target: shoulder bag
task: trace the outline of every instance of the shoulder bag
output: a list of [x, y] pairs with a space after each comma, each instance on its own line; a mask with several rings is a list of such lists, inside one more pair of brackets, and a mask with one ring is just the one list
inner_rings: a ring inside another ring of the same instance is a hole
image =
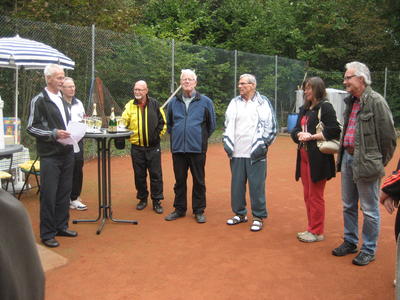
[[[318, 140], [317, 142], [317, 146], [322, 153], [327, 154], [333, 154], [338, 153], [340, 146], [340, 141], [337, 139], [333, 139], [331, 140]], [[318, 118], [319, 122], [316, 127], [316, 133], [322, 133], [324, 128], [324, 125], [321, 119], [321, 107], [318, 112]]]

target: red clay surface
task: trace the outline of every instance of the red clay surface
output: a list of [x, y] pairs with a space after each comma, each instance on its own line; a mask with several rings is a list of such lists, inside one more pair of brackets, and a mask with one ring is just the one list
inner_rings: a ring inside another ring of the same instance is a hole
[[[186, 217], [172, 222], [163, 221], [166, 214], [172, 211], [174, 178], [172, 167], [171, 154], [167, 151], [163, 153], [164, 193], [164, 215], [157, 215], [149, 206], [143, 211], [137, 211], [130, 157], [116, 157], [112, 159], [112, 189], [114, 218], [138, 219], [140, 225], [118, 224], [108, 221], [100, 235], [95, 234], [98, 224], [71, 224], [70, 228], [80, 232], [77, 238], [59, 238], [61, 246], [53, 250], [68, 259], [67, 265], [46, 272], [46, 300], [79, 299], [258, 299], [392, 299], [394, 295], [395, 244], [393, 230], [394, 218], [381, 208], [382, 217], [381, 230], [376, 261], [365, 267], [353, 266], [351, 261], [355, 255], [338, 258], [331, 255], [331, 250], [342, 242], [343, 225], [340, 192], [340, 176], [328, 182], [326, 189], [326, 220], [325, 241], [308, 244], [299, 242], [296, 238], [296, 232], [305, 230], [306, 220], [301, 183], [294, 180], [296, 145], [286, 136], [279, 136], [271, 148], [268, 156], [267, 203], [269, 216], [262, 231], [257, 233], [250, 232], [248, 223], [231, 226], [225, 224], [227, 218], [232, 216], [230, 205], [230, 176], [229, 163], [221, 144], [210, 145], [207, 155], [206, 175], [207, 189], [207, 224], [197, 224], [191, 214], [190, 207]], [[71, 218], [94, 218], [97, 214], [97, 159], [85, 163], [83, 198], [90, 210], [84, 212], [72, 211]], [[32, 219], [35, 235], [38, 242], [38, 200], [35, 192], [31, 191], [22, 197]], [[387, 173], [395, 168], [399, 155], [397, 150], [394, 158], [387, 168]]]

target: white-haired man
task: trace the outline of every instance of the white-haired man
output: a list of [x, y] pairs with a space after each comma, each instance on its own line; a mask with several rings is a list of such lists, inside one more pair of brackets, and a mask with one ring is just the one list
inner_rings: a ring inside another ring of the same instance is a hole
[[[73, 174], [72, 187], [70, 201], [70, 209], [83, 210], [87, 210], [87, 205], [83, 204], [80, 195], [81, 195], [83, 180], [84, 151], [83, 144], [83, 140], [80, 140], [78, 144], [80, 151], [74, 154], [74, 169]], [[71, 121], [76, 122], [80, 122], [83, 120], [85, 113], [84, 107], [82, 103], [79, 99], [75, 97], [76, 88], [74, 82], [74, 80], [70, 77], [65, 77], [65, 79], [62, 88], [62, 92], [64, 100], [68, 103], [71, 115]]]
[[40, 158], [41, 166], [40, 212], [40, 237], [43, 244], [48, 247], [58, 247], [59, 243], [54, 236], [60, 236], [77, 237], [77, 231], [68, 230], [69, 210], [70, 199], [72, 180], [72, 175], [74, 164], [74, 155], [72, 146], [59, 143], [58, 140], [70, 137], [70, 133], [66, 131], [67, 126], [70, 119], [70, 111], [60, 92], [65, 78], [63, 69], [58, 65], [51, 64], [47, 66], [44, 71], [47, 86], [37, 95], [31, 101], [27, 129], [28, 133], [36, 138], [37, 152]]
[[256, 89], [257, 84], [255, 76], [248, 74], [244, 74], [240, 76], [238, 86], [240, 95], [232, 99], [227, 109], [225, 116], [225, 131], [223, 136], [224, 148], [230, 158], [231, 176], [231, 203], [232, 211], [236, 214], [226, 221], [228, 225], [235, 225], [243, 222], [247, 222], [246, 195], [246, 182], [249, 183], [250, 198], [253, 220], [250, 229], [252, 231], [260, 231], [263, 226], [263, 219], [267, 218], [266, 200], [265, 193], [266, 167], [266, 159], [268, 148], [273, 142], [277, 133], [276, 118], [271, 104], [267, 97], [260, 94]]
[[337, 161], [337, 169], [341, 172], [344, 227], [344, 242], [331, 253], [336, 256], [342, 256], [357, 252], [357, 245], [359, 240], [358, 231], [358, 200], [364, 217], [362, 235], [363, 244], [359, 253], [351, 262], [356, 265], [363, 266], [368, 264], [375, 259], [375, 255], [380, 226], [379, 199], [380, 180], [384, 173], [384, 168], [392, 157], [396, 146], [396, 135], [391, 112], [384, 98], [370, 87], [371, 81], [369, 69], [365, 64], [358, 62], [347, 63], [343, 82], [346, 89], [350, 94], [345, 100], [346, 106], [344, 114], [344, 125], [341, 146]]
[[194, 71], [186, 69], [181, 72], [180, 78], [182, 89], [182, 94], [177, 96], [172, 99], [168, 106], [167, 119], [167, 129], [170, 134], [170, 142], [173, 161], [173, 166], [176, 182], [174, 186], [175, 197], [174, 202], [174, 206], [175, 210], [164, 219], [170, 221], [185, 216], [187, 208], [187, 178], [189, 168], [193, 178], [192, 203], [192, 208], [195, 218], [198, 223], [206, 223], [204, 212], [206, 205], [205, 167], [208, 139], [215, 129], [216, 121], [214, 106], [212, 100], [206, 96], [199, 93], [195, 90], [197, 83], [197, 77]]

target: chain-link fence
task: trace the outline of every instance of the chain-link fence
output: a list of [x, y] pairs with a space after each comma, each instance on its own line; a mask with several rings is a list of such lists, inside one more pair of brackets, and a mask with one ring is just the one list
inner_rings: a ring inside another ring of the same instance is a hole
[[[305, 62], [274, 56], [259, 55], [237, 51], [231, 51], [148, 37], [96, 29], [92, 27], [80, 27], [15, 19], [0, 16], [0, 37], [11, 37], [16, 35], [45, 43], [62, 52], [75, 61], [75, 70], [66, 71], [67, 75], [74, 78], [77, 89], [77, 97], [82, 100], [87, 110], [91, 111], [90, 94], [91, 83], [94, 77], [100, 77], [114, 99], [122, 109], [125, 104], [132, 96], [132, 84], [138, 80], [146, 80], [149, 86], [150, 94], [163, 103], [179, 85], [180, 70], [188, 68], [195, 69], [198, 76], [198, 90], [213, 99], [216, 109], [219, 127], [223, 124], [225, 110], [228, 103], [237, 93], [237, 80], [241, 73], [253, 73], [257, 79], [257, 89], [269, 98], [275, 108], [280, 127], [286, 126], [287, 116], [295, 108], [295, 91], [302, 81], [306, 70]], [[28, 106], [31, 98], [41, 90], [45, 84], [42, 71], [28, 70], [21, 69], [19, 81], [19, 112], [23, 128], [28, 115]], [[386, 96], [395, 116], [396, 124], [400, 123], [400, 113], [398, 97], [400, 89], [400, 72], [372, 72], [373, 88]], [[0, 70], [0, 95], [5, 102], [4, 116], [13, 116], [14, 104], [15, 71], [6, 68]], [[308, 76], [319, 75], [326, 81], [328, 87], [343, 88], [342, 82], [343, 72], [332, 72], [314, 71], [308, 72]]]
[[[62, 52], [75, 61], [77, 67], [72, 71], [65, 70], [67, 75], [76, 78], [76, 84], [79, 91], [79, 97], [86, 100], [90, 89], [91, 47], [91, 30], [88, 28], [78, 28], [73, 26], [53, 24], [0, 17], [0, 37], [12, 37], [18, 34], [23, 38], [35, 40], [51, 46]], [[18, 105], [19, 117], [22, 121], [22, 128], [28, 116], [28, 110], [30, 101], [45, 85], [43, 70], [28, 70], [22, 69], [19, 73], [19, 97]], [[12, 69], [0, 68], [0, 95], [4, 101], [4, 116], [14, 116], [15, 71]]]
[[[258, 90], [269, 98], [276, 109], [278, 118], [283, 125], [286, 113], [291, 109], [295, 97], [294, 91], [303, 78], [305, 66], [303, 62], [279, 57], [254, 54], [206, 47], [136, 35], [118, 33], [105, 30], [94, 30], [90, 27], [80, 27], [0, 17], [0, 37], [11, 37], [19, 33], [20, 37], [36, 40], [47, 44], [62, 52], [75, 61], [76, 67], [74, 71], [67, 71], [68, 75], [75, 79], [77, 87], [77, 95], [84, 103], [86, 108], [90, 108], [89, 97], [93, 68], [95, 77], [100, 77], [108, 88], [115, 101], [122, 107], [131, 98], [132, 83], [143, 78], [148, 82], [151, 95], [163, 103], [179, 84], [180, 70], [186, 68], [195, 69], [198, 76], [198, 90], [213, 99], [217, 108], [218, 122], [222, 123], [225, 108], [230, 99], [235, 96], [238, 76], [243, 73], [250, 73], [255, 75], [258, 81]], [[20, 75], [20, 104], [21, 118], [26, 119], [29, 100], [44, 86], [42, 71], [21, 70]], [[1, 95], [6, 101], [5, 110], [6, 114], [11, 114], [13, 107], [12, 102], [14, 90], [14, 71], [6, 69], [1, 69], [0, 81]]]
[[[387, 67], [384, 71], [379, 71], [371, 70], [372, 88], [384, 96], [388, 103], [391, 109], [394, 118], [395, 126], [398, 127], [400, 126], [400, 71], [390, 71]], [[343, 89], [343, 72], [308, 71], [307, 76], [318, 76], [323, 78], [327, 86], [332, 88]]]

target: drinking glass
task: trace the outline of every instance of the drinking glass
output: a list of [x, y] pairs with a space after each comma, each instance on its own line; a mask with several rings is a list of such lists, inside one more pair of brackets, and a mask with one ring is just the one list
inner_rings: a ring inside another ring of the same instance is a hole
[[94, 128], [96, 131], [100, 131], [102, 125], [102, 121], [101, 118], [97, 117], [96, 119], [95, 117], [94, 124]]
[[117, 116], [116, 118], [118, 129], [125, 130], [123, 129], [127, 129], [126, 128], [125, 120], [121, 117], [123, 116]]
[[94, 119], [93, 121], [92, 117], [88, 117], [87, 119], [86, 117], [86, 123], [88, 127], [88, 130], [91, 131], [94, 129]]

